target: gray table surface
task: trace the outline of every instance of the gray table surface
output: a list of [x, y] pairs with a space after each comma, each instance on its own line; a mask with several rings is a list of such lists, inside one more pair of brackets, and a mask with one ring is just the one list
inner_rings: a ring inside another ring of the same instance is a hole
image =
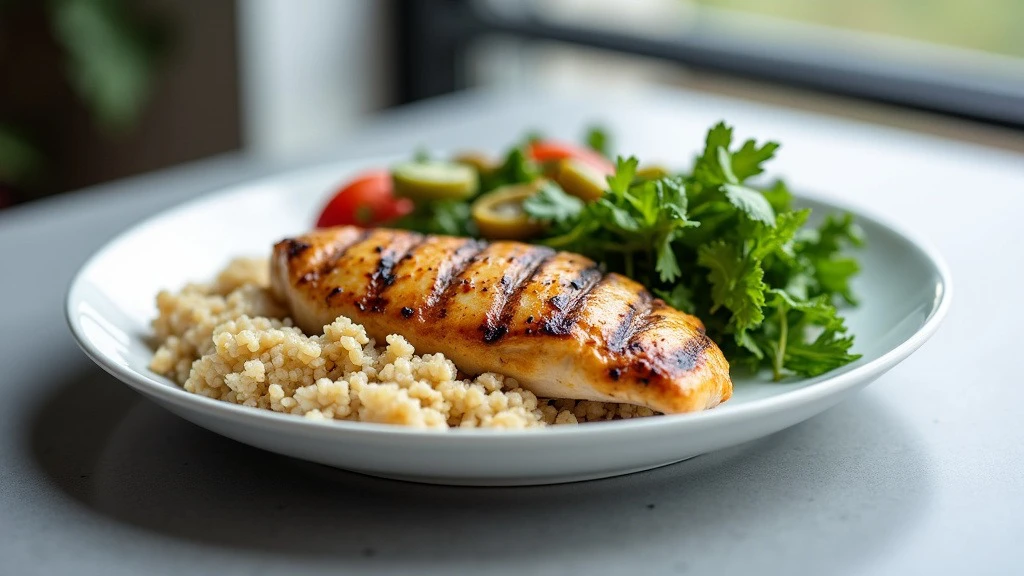
[[937, 335], [916, 354], [852, 399], [807, 422], [754, 443], [646, 473], [591, 483], [518, 489], [472, 489], [425, 486], [373, 479], [276, 456], [216, 436], [157, 408], [93, 365], [76, 347], [63, 321], [63, 295], [71, 276], [89, 254], [138, 219], [219, 187], [279, 170], [284, 166], [238, 154], [118, 182], [0, 214], [0, 574], [255, 574], [270, 573], [519, 574], [730, 573], [743, 574], [1024, 574], [1024, 383], [1019, 369], [1024, 198], [1024, 156], [957, 142], [693, 93], [653, 91], [582, 99], [569, 96], [473, 93], [437, 100], [382, 115], [336, 147], [300, 162], [405, 151], [417, 145], [498, 147], [530, 127], [573, 138], [593, 119], [613, 127], [621, 149], [680, 163], [698, 146], [704, 127], [722, 117], [736, 124], [741, 134], [773, 137], [785, 143], [775, 167], [795, 184], [864, 207], [931, 240], [947, 258], [956, 283], [953, 310]]

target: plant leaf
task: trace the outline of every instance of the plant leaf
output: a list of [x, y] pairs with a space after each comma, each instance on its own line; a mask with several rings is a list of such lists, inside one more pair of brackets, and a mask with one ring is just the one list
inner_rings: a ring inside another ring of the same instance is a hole
[[723, 188], [730, 203], [751, 219], [773, 227], [775, 223], [775, 213], [768, 201], [759, 191], [737, 184], [724, 184]]

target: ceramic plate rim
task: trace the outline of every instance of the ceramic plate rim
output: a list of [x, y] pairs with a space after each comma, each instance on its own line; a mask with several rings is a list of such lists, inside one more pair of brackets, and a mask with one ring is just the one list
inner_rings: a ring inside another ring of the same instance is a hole
[[650, 418], [595, 422], [580, 426], [556, 426], [537, 429], [506, 430], [474, 428], [470, 429], [423, 429], [387, 424], [341, 421], [319, 421], [234, 404], [190, 393], [171, 381], [161, 382], [150, 376], [113, 361], [93, 344], [83, 331], [76, 315], [76, 304], [85, 300], [78, 296], [89, 270], [127, 237], [161, 220], [172, 218], [179, 213], [197, 209], [231, 195], [242, 194], [253, 187], [298, 179], [305, 175], [335, 168], [341, 173], [360, 166], [381, 165], [395, 157], [374, 157], [329, 162], [241, 182], [213, 190], [172, 208], [157, 212], [116, 234], [83, 263], [70, 282], [65, 297], [65, 319], [79, 347], [99, 366], [140, 393], [156, 396], [172, 404], [232, 419], [254, 419], [267, 425], [281, 425], [310, 434], [355, 434], [455, 439], [482, 438], [516, 440], [545, 437], [552, 434], [573, 436], [616, 433], [675, 425], [697, 425], [714, 420], [744, 420], [775, 411], [795, 408], [841, 391], [891, 367], [911, 354], [935, 333], [951, 306], [953, 288], [951, 275], [945, 260], [930, 242], [868, 209], [847, 204], [824, 195], [800, 193], [795, 195], [797, 200], [810, 200], [850, 212], [858, 219], [883, 228], [921, 252], [938, 277], [938, 300], [923, 323], [914, 333], [880, 356], [850, 370], [807, 386], [747, 402], [727, 410], [709, 410], [693, 413], [666, 415]]

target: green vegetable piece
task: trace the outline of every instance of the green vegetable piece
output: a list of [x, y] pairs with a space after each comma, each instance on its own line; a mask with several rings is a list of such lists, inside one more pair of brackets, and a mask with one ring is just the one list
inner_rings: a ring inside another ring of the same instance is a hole
[[626, 158], [619, 156], [616, 162], [616, 170], [614, 174], [607, 179], [610, 191], [616, 196], [622, 196], [626, 194], [635, 177], [637, 167], [639, 160], [635, 157], [630, 157]]
[[539, 235], [545, 228], [545, 224], [532, 217], [523, 207], [524, 202], [539, 192], [536, 184], [516, 184], [502, 187], [485, 194], [473, 202], [471, 209], [472, 218], [482, 236], [494, 240], [520, 240]]
[[[608, 271], [626, 274], [675, 307], [698, 316], [734, 367], [770, 370], [777, 380], [793, 375], [815, 376], [857, 360], [839, 305], [856, 302], [851, 280], [861, 268], [851, 251], [863, 243], [862, 233], [849, 215], [826, 216], [818, 227], [807, 226], [810, 210], [795, 210], [793, 196], [783, 182], [747, 183], [762, 172], [779, 145], [751, 140], [733, 144], [733, 129], [721, 122], [707, 132], [703, 150], [688, 175], [674, 176], [657, 166], [640, 167], [636, 157], [617, 157], [613, 175], [593, 177], [571, 161], [546, 165], [551, 181], [520, 146], [509, 150], [494, 168], [460, 157], [478, 175], [483, 195], [477, 198], [417, 203], [416, 210], [401, 221], [403, 226], [422, 231], [531, 241], [590, 256]], [[595, 150], [607, 151], [607, 135], [594, 133], [587, 141]]]
[[391, 224], [395, 227], [427, 234], [440, 234], [456, 236], [475, 236], [477, 232], [470, 216], [470, 204], [462, 200], [445, 200], [417, 204], [413, 212]]
[[569, 158], [561, 160], [558, 164], [553, 178], [564, 191], [571, 195], [588, 202], [596, 201], [604, 195], [607, 185], [604, 177], [600, 172], [589, 165], [576, 159]]
[[645, 181], [652, 180], [657, 180], [663, 178], [669, 177], [671, 174], [669, 170], [663, 166], [657, 165], [650, 165], [646, 166], [640, 166], [636, 171], [635, 176], [637, 180]]
[[775, 215], [771, 205], [761, 192], [741, 185], [733, 184], [724, 184], [723, 188], [730, 203], [751, 219], [771, 226], [775, 225]]
[[586, 136], [586, 142], [588, 147], [606, 157], [609, 157], [610, 147], [610, 139], [606, 130], [597, 126], [593, 126], [588, 129]]
[[771, 187], [763, 191], [764, 196], [776, 213], [787, 212], [792, 210], [792, 202], [793, 198], [785, 183], [780, 180], [776, 180]]
[[739, 150], [731, 154], [731, 169], [735, 177], [741, 182], [763, 172], [762, 164], [772, 158], [780, 145], [774, 142], [768, 142], [759, 148], [754, 140], [747, 140]]
[[553, 182], [544, 182], [537, 193], [528, 197], [523, 203], [523, 208], [528, 215], [539, 220], [548, 220], [559, 223], [569, 222], [579, 217], [584, 208], [584, 203], [578, 198], [567, 194]]
[[759, 262], [745, 258], [741, 250], [734, 245], [721, 241], [701, 247], [697, 262], [707, 269], [713, 303], [710, 312], [714, 312], [723, 306], [733, 313], [729, 325], [738, 333], [755, 328], [764, 320], [765, 293], [768, 288], [763, 280], [764, 271]]
[[469, 166], [452, 162], [437, 161], [403, 163], [395, 167], [392, 171], [395, 195], [418, 201], [431, 201], [469, 198], [477, 192], [478, 180], [476, 170]]
[[773, 142], [769, 142], [759, 147], [754, 140], [747, 140], [738, 151], [731, 153], [730, 148], [732, 141], [732, 128], [722, 123], [717, 123], [707, 134], [704, 151], [695, 164], [693, 176], [700, 183], [714, 185], [728, 183], [741, 183], [748, 178], [763, 173], [762, 164], [772, 158], [779, 145]]
[[[854, 337], [846, 335], [847, 327], [828, 297], [824, 296], [805, 301], [797, 300], [782, 290], [770, 290], [769, 305], [777, 310], [773, 316], [777, 324], [769, 332], [775, 340], [768, 345], [775, 380], [780, 380], [786, 370], [804, 376], [813, 377], [847, 364], [862, 356], [849, 353]], [[812, 340], [806, 337], [813, 327], [818, 335]]]
[[517, 147], [510, 150], [506, 155], [502, 163], [493, 170], [487, 173], [481, 173], [480, 184], [480, 189], [484, 192], [496, 189], [502, 186], [513, 184], [529, 183], [539, 178], [542, 174], [536, 163], [529, 159], [522, 148]]

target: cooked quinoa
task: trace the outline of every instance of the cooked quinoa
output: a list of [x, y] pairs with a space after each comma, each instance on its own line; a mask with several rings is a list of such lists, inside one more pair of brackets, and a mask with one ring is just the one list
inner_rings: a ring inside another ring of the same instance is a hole
[[163, 291], [157, 296], [158, 317], [153, 323], [157, 347], [150, 369], [175, 380], [190, 392], [233, 403], [313, 418], [385, 423], [427, 428], [468, 427], [523, 428], [654, 415], [650, 409], [631, 405], [585, 401], [540, 399], [508, 377], [488, 372], [472, 378], [461, 377], [455, 364], [442, 354], [416, 354], [413, 346], [399, 334], [388, 335], [384, 346], [378, 346], [361, 325], [342, 315], [324, 329], [323, 335], [307, 335], [293, 325], [285, 308], [270, 295], [267, 260], [239, 259], [232, 261], [211, 284], [188, 284], [178, 293]]

